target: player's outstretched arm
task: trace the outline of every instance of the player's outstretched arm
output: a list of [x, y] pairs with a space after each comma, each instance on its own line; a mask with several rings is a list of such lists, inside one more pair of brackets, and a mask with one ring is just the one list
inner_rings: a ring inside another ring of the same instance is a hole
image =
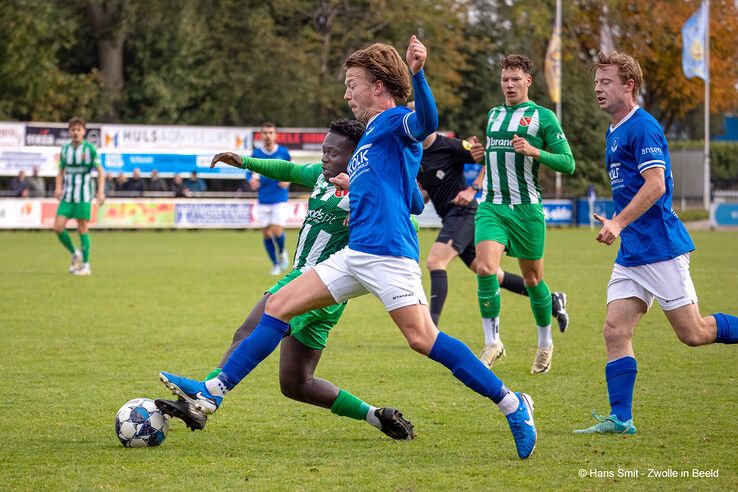
[[244, 156], [242, 157], [235, 153], [230, 152], [216, 154], [212, 159], [210, 167], [213, 168], [219, 161], [231, 166], [250, 170], [256, 173], [278, 181], [297, 183], [307, 186], [313, 186], [317, 181], [318, 177], [322, 171], [322, 165], [318, 163], [305, 165], [296, 164], [289, 161], [274, 159], [261, 159]]
[[414, 34], [410, 40], [406, 56], [407, 62], [412, 74], [412, 82], [415, 101], [415, 112], [409, 114], [406, 121], [407, 127], [406, 131], [417, 141], [422, 141], [438, 128], [438, 117], [436, 105], [433, 96], [425, 78], [423, 68], [427, 58], [427, 49]]

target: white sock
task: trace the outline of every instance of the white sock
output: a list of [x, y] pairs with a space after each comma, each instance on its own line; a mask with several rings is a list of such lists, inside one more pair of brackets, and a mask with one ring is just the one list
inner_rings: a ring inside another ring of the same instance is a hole
[[545, 327], [537, 326], [538, 332], [538, 348], [547, 348], [553, 345], [551, 325]]
[[375, 414], [375, 413], [377, 409], [376, 407], [370, 406], [369, 410], [366, 417], [366, 421], [373, 426], [381, 430], [381, 423]]
[[485, 339], [485, 344], [487, 345], [500, 344], [499, 329], [499, 316], [495, 318], [482, 318], [482, 322]]
[[516, 394], [510, 391], [497, 405], [504, 415], [506, 416], [516, 411], [520, 403], [519, 399]]
[[223, 382], [217, 377], [216, 377], [206, 381], [205, 382], [206, 389], [214, 396], [224, 397], [229, 391]]

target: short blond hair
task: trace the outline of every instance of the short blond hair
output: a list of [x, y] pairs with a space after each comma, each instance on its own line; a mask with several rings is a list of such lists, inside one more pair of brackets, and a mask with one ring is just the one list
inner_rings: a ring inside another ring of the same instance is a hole
[[381, 80], [397, 104], [405, 104], [411, 93], [411, 81], [408, 67], [395, 48], [387, 44], [381, 43], [375, 43], [365, 48], [355, 51], [345, 62], [346, 69], [356, 67], [365, 69], [370, 75], [372, 83]]
[[602, 68], [606, 66], [613, 65], [617, 66], [621, 82], [625, 84], [630, 80], [634, 80], [634, 86], [632, 92], [632, 96], [636, 99], [643, 81], [643, 73], [639, 63], [634, 57], [628, 54], [614, 51], [608, 53], [598, 52], [596, 60], [592, 67], [593, 69]]

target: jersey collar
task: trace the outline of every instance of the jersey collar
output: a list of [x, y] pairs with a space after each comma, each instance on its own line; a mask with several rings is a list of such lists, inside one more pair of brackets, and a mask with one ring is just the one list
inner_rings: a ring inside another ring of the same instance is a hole
[[609, 129], [611, 133], [613, 131], [627, 121], [639, 108], [640, 110], [640, 106], [636, 104], [634, 108], [615, 126], [610, 125]]

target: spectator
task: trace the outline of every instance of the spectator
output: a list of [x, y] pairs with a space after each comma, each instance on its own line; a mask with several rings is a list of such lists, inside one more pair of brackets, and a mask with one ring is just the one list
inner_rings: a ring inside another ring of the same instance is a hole
[[115, 178], [112, 173], [108, 173], [105, 177], [105, 182], [104, 191], [106, 196], [113, 195], [116, 190], [116, 182]]
[[142, 196], [145, 190], [144, 181], [141, 177], [140, 173], [140, 169], [135, 168], [132, 175], [131, 179], [126, 182], [124, 186], [124, 190], [136, 196]]
[[185, 181], [184, 185], [189, 191], [193, 193], [197, 193], [207, 191], [207, 186], [204, 180], [198, 178], [196, 171], [192, 171], [189, 180]]
[[43, 197], [45, 194], [45, 190], [46, 190], [44, 178], [39, 175], [39, 167], [34, 165], [33, 170], [33, 176], [27, 179], [29, 186], [30, 196], [37, 197]]
[[175, 198], [186, 197], [192, 197], [192, 192], [186, 187], [182, 177], [183, 176], [177, 175], [173, 179], [173, 183], [172, 190]]
[[159, 172], [155, 169], [151, 171], [151, 175], [149, 184], [148, 189], [149, 191], [164, 192], [168, 191], [168, 187], [166, 181], [162, 178], [159, 177]]
[[115, 182], [115, 190], [116, 192], [127, 191], [126, 186], [127, 180], [122, 172], [120, 172], [117, 176]]
[[12, 179], [10, 184], [10, 188], [14, 195], [14, 196], [28, 198], [30, 194], [30, 184], [27, 179], [24, 171], [20, 170], [17, 177]]

